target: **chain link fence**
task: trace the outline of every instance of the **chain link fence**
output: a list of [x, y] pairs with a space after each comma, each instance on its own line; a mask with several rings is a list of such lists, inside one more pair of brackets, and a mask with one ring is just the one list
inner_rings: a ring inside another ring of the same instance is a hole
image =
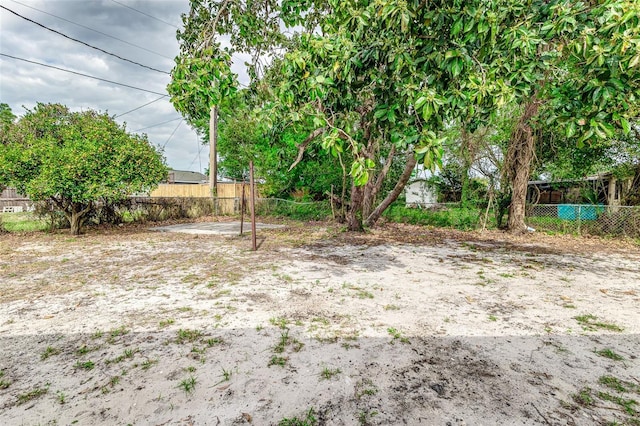
[[536, 230], [567, 233], [597, 235], [602, 236], [626, 236], [640, 239], [640, 206], [617, 206], [570, 204], [544, 205], [537, 204], [527, 206], [526, 212], [528, 225]]

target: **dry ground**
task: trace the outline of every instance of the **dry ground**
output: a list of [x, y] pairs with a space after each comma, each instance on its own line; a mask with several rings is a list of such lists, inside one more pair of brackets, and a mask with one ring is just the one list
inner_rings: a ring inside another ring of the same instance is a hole
[[640, 247], [629, 243], [592, 239], [536, 235], [514, 238], [498, 232], [468, 233], [389, 225], [369, 234], [354, 236], [322, 224], [293, 225], [285, 229], [260, 232], [262, 244], [258, 253], [251, 252], [249, 238], [152, 233], [143, 229], [94, 230], [76, 239], [63, 234], [0, 235], [0, 425], [72, 424], [202, 425], [269, 424], [368, 425], [640, 425]]

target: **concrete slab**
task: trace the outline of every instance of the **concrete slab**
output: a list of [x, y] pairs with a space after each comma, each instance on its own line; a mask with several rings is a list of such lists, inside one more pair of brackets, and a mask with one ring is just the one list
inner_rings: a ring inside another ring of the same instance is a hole
[[[200, 223], [182, 224], [151, 228], [151, 230], [163, 232], [174, 232], [192, 234], [229, 235], [240, 235], [240, 221], [235, 221], [233, 222], [210, 222]], [[283, 225], [279, 225], [260, 223], [256, 223], [256, 230], [283, 228]], [[246, 234], [251, 234], [251, 222], [244, 222], [243, 232]]]

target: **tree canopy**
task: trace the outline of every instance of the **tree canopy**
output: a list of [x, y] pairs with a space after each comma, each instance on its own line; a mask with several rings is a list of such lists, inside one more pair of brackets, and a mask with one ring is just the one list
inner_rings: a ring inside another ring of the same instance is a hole
[[[400, 194], [417, 160], [427, 167], [439, 166], [446, 129], [458, 122], [467, 134], [488, 123], [497, 111], [508, 105], [521, 111], [508, 141], [504, 169], [512, 192], [509, 225], [516, 232], [523, 231], [526, 185], [532, 168], [537, 136], [552, 129], [579, 147], [614, 137], [618, 130], [627, 135], [640, 113], [640, 3], [629, 0], [608, 0], [601, 2], [489, 0], [453, 1], [310, 1], [304, 0], [245, 2], [239, 0], [211, 1], [194, 1], [181, 37], [183, 49], [176, 63], [181, 64], [205, 51], [194, 46], [221, 46], [212, 42], [230, 35], [231, 46], [225, 50], [225, 56], [240, 52], [270, 55], [271, 61], [262, 74], [253, 72], [252, 88], [264, 91], [260, 108], [264, 121], [282, 127], [312, 122], [308, 137], [299, 144], [300, 154], [316, 141], [330, 155], [341, 157], [348, 151], [351, 164], [347, 167], [352, 181], [348, 222], [351, 230], [374, 224], [382, 211]], [[406, 168], [385, 198], [380, 192], [381, 184], [387, 177], [388, 164], [396, 157], [402, 158]], [[181, 65], [174, 68], [174, 85], [181, 81], [182, 93], [196, 94], [182, 78]], [[210, 81], [199, 85], [196, 79], [189, 81], [199, 87], [227, 87]]]
[[65, 214], [70, 223], [72, 234], [78, 234], [87, 214], [97, 202], [116, 202], [135, 192], [149, 190], [166, 177], [167, 169], [160, 153], [142, 136], [129, 134], [106, 114], [94, 111], [72, 112], [64, 105], [39, 103], [33, 110], [29, 110], [14, 124], [10, 126], [0, 147], [0, 162], [5, 173], [7, 182], [34, 201], [48, 200]]

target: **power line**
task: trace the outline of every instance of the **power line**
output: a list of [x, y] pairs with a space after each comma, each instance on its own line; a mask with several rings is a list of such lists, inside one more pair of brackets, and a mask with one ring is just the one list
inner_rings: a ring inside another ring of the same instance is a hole
[[180, 117], [173, 119], [169, 120], [159, 123], [152, 125], [136, 130], [133, 131], [134, 133], [154, 127], [155, 127], [171, 122], [178, 120], [182, 120], [182, 117]]
[[158, 95], [167, 96], [163, 94], [158, 92], [157, 92], [117, 82], [77, 72], [62, 68], [29, 60], [2, 53], [0, 53], [0, 56], [3, 56], [22, 61], [42, 66], [77, 75], [109, 83], [142, 91]]
[[168, 95], [164, 95], [154, 100], [144, 104], [140, 106], [130, 110], [118, 115], [114, 116], [114, 118], [118, 118], [135, 111], [140, 109], [151, 104], [156, 102], [166, 97], [168, 97]]
[[144, 65], [138, 62], [125, 58], [89, 44], [80, 40], [74, 38], [66, 35], [56, 30], [50, 28], [46, 26], [28, 18], [4, 6], [0, 5], [0, 9], [1, 8], [27, 21], [37, 25], [42, 28], [55, 33], [64, 37], [68, 39], [76, 42], [109, 55], [117, 58], [124, 61], [137, 65], [150, 70], [169, 75], [171, 74], [168, 72]]
[[158, 18], [139, 10], [124, 4], [115, 0], [110, 0], [113, 2], [127, 8], [146, 16], [155, 20], [161, 22], [174, 28], [179, 29], [179, 27], [172, 24], [168, 22]]
[[181, 120], [175, 128], [169, 137], [163, 145], [162, 148], [163, 149], [165, 148], [171, 138], [173, 137], [177, 130], [180, 126], [184, 120]]
[[80, 27], [94, 32], [113, 39], [137, 48], [159, 56], [171, 60], [175, 58], [170, 57], [146, 48], [121, 39], [111, 35], [92, 28], [72, 21], [58, 16], [31, 6], [20, 2], [16, 0], [10, 0], [25, 7], [35, 10], [39, 12], [53, 17], [72, 24]]

